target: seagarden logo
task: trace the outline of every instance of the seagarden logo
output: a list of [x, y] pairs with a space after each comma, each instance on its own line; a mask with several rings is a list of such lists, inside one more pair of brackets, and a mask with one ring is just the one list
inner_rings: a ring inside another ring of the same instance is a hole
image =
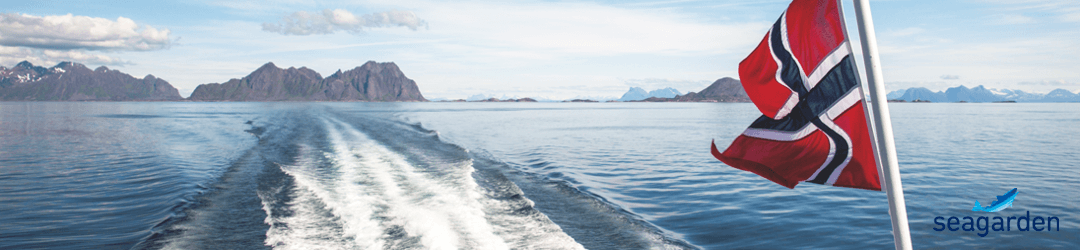
[[997, 196], [997, 200], [991, 203], [991, 205], [985, 207], [981, 207], [977, 199], [975, 202], [975, 205], [972, 209], [972, 211], [997, 212], [1002, 210], [1008, 207], [1012, 207], [1012, 204], [1018, 192], [1017, 188], [1012, 189], [1012, 190], [1001, 196]]
[[[996, 216], [992, 217], [982, 216], [974, 217], [970, 216], [958, 217], [954, 216], [946, 218], [942, 216], [935, 217], [934, 222], [936, 226], [932, 229], [936, 231], [943, 231], [947, 229], [950, 231], [982, 231], [977, 233], [980, 237], [984, 237], [988, 235], [990, 231], [1013, 231], [1013, 226], [1018, 231], [1060, 231], [1060, 218], [1053, 216], [1046, 217], [1038, 216], [1031, 216], [1030, 210], [1021, 216], [1010, 216], [1006, 217]], [[974, 212], [998, 212], [1012, 206], [1019, 191], [1015, 188], [1003, 195], [997, 196], [997, 200], [992, 202], [989, 206], [982, 207], [977, 199], [975, 205], [971, 210]]]

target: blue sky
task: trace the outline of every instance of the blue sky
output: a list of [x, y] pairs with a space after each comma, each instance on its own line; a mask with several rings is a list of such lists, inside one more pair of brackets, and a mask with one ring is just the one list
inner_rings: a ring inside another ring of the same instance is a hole
[[[0, 65], [9, 67], [23, 60], [46, 66], [69, 60], [83, 63], [92, 68], [103, 65], [140, 77], [150, 73], [171, 82], [186, 97], [199, 84], [225, 81], [244, 76], [269, 61], [280, 67], [306, 66], [326, 76], [339, 69], [348, 70], [370, 60], [395, 63], [418, 84], [426, 97], [455, 99], [480, 94], [559, 99], [590, 96], [619, 96], [632, 86], [651, 90], [670, 86], [682, 91], [698, 91], [720, 77], [737, 77], [737, 64], [748, 54], [787, 5], [788, 1], [457, 1], [201, 1], [4, 1], [0, 26]], [[887, 89], [926, 87], [936, 91], [958, 85], [1016, 89], [1045, 93], [1056, 88], [1080, 91], [1080, 1], [1032, 0], [906, 1], [871, 1]], [[66, 25], [67, 29], [12, 25], [12, 20], [50, 20]], [[857, 40], [851, 1], [843, 1], [852, 40]]]

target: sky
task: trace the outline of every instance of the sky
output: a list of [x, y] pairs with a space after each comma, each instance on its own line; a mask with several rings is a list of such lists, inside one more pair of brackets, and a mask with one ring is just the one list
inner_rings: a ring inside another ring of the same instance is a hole
[[[620, 96], [633, 86], [649, 90], [672, 87], [684, 92], [699, 91], [721, 77], [738, 77], [738, 63], [750, 53], [791, 1], [705, 1], [683, 0], [636, 1], [438, 1], [417, 0], [379, 1], [318, 1], [296, 0], [244, 1], [220, 0], [100, 1], [0, 1], [0, 66], [10, 67], [24, 60], [48, 68], [62, 61], [73, 61], [95, 68], [105, 66], [139, 77], [150, 74], [168, 81], [186, 97], [200, 84], [219, 83], [245, 76], [269, 61], [280, 67], [309, 67], [324, 76], [371, 61], [396, 63], [406, 76], [416, 81], [425, 97], [432, 99], [457, 99], [477, 95], [558, 99]], [[937, 91], [958, 85], [1016, 89], [1043, 94], [1059, 87], [1074, 92], [1080, 91], [1080, 0], [988, 0], [922, 1], [870, 1], [880, 50], [883, 73], [888, 91], [921, 86]], [[842, 1], [856, 56], [861, 56], [852, 1]]]

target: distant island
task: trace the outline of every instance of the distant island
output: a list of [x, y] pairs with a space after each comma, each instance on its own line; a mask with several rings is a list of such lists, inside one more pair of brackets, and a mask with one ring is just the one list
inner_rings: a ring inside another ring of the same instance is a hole
[[[426, 102], [416, 82], [406, 77], [394, 62], [368, 62], [347, 71], [339, 70], [326, 78], [306, 67], [282, 69], [268, 62], [246, 76], [221, 83], [200, 84], [188, 98], [181, 97], [177, 89], [166, 81], [151, 75], [138, 78], [103, 66], [91, 70], [81, 63], [65, 62], [46, 68], [24, 61], [10, 68], [0, 66], [0, 101], [254, 101], [353, 101], [376, 102]], [[1017, 102], [1080, 102], [1080, 95], [1064, 89], [1056, 89], [1046, 94], [1030, 93], [1019, 90], [1001, 89], [990, 89], [980, 86], [969, 88], [962, 85], [935, 92], [923, 87], [897, 90], [886, 94], [890, 102], [1012, 103]], [[717, 80], [701, 91], [682, 94], [673, 87], [648, 91], [634, 86], [620, 98], [609, 102], [751, 102], [738, 79], [726, 77]], [[537, 102], [538, 99], [528, 98], [492, 98], [478, 99], [470, 102]], [[598, 102], [589, 98], [576, 98], [562, 102]], [[466, 102], [461, 99], [442, 102]], [[543, 99], [539, 101], [557, 101]]]
[[[750, 102], [749, 98], [745, 92], [739, 80], [728, 77], [724, 77], [715, 81], [709, 86], [699, 92], [690, 92], [684, 95], [674, 88], [669, 87], [646, 92], [643, 88], [637, 87], [632, 87], [620, 98], [604, 98], [596, 99], [588, 97], [577, 97], [560, 101], [548, 99], [543, 99], [538, 102], [587, 102], [593, 103], [598, 102]], [[439, 100], [439, 102], [537, 102], [539, 101], [530, 97], [520, 98], [507, 98], [504, 94], [503, 99], [501, 99], [482, 94], [478, 94], [467, 99], [445, 100]]]
[[1056, 89], [1046, 94], [1028, 93], [1020, 90], [1000, 89], [988, 89], [981, 85], [974, 88], [968, 88], [962, 85], [961, 86], [949, 88], [947, 90], [934, 92], [926, 88], [910, 88], [893, 91], [887, 94], [887, 98], [892, 102], [934, 102], [997, 103], [1034, 102], [1080, 102], [1080, 95], [1064, 89]]
[[148, 75], [142, 78], [136, 78], [124, 73], [103, 66], [91, 70], [81, 63], [63, 62], [49, 68], [34, 65], [27, 61], [23, 61], [11, 68], [0, 66], [0, 101], [174, 101], [183, 100], [177, 89], [164, 80]]
[[103, 66], [92, 71], [80, 63], [63, 62], [49, 69], [23, 61], [10, 69], [0, 66], [0, 101], [234, 101], [367, 101], [371, 102], [426, 101], [415, 82], [405, 76], [393, 62], [381, 63], [370, 61], [358, 67], [344, 72], [340, 70], [325, 79], [307, 67], [282, 69], [271, 63], [267, 63], [243, 78], [230, 80], [224, 83], [212, 83], [199, 85], [188, 99], [182, 98], [175, 87], [164, 80], [148, 75], [140, 79]]
[[250, 74], [240, 79], [232, 79], [224, 83], [212, 83], [199, 85], [188, 99], [195, 101], [362, 101], [377, 102], [426, 101], [415, 82], [405, 76], [394, 62], [380, 63], [369, 61], [363, 65], [344, 72], [340, 70], [323, 79], [317, 72], [305, 67], [282, 69], [271, 63], [267, 63]]
[[651, 97], [641, 100], [630, 102], [751, 102], [739, 80], [734, 79], [730, 77], [725, 77], [715, 81], [709, 86], [699, 92], [690, 92], [684, 95], [679, 95], [670, 98], [660, 97]]
[[[231, 79], [223, 83], [210, 83], [198, 85], [188, 98], [182, 98], [174, 87], [164, 80], [148, 75], [140, 79], [103, 66], [92, 70], [79, 63], [64, 62], [50, 68], [43, 68], [24, 61], [11, 68], [0, 67], [0, 101], [234, 101], [355, 101], [378, 102], [426, 102], [415, 81], [407, 78], [394, 62], [382, 63], [371, 61], [347, 71], [338, 71], [325, 78], [318, 73], [306, 67], [279, 68], [270, 61], [244, 77]], [[717, 80], [701, 91], [682, 94], [673, 88], [658, 89], [648, 92], [640, 88], [632, 88], [618, 101], [639, 102], [746, 102], [750, 101], [739, 81], [728, 76]], [[537, 102], [536, 98], [490, 98], [475, 101], [481, 102]], [[599, 102], [591, 99], [577, 98], [566, 102]], [[466, 100], [452, 100], [451, 102], [463, 102]]]
[[651, 97], [666, 98], [672, 98], [678, 96], [683, 94], [675, 89], [670, 87], [662, 89], [658, 89], [651, 91], [646, 92], [643, 88], [637, 87], [632, 87], [616, 101], [628, 102], [626, 101], [640, 101]]
[[[514, 98], [502, 99], [491, 97], [493, 98], [483, 99], [484, 100], [470, 101], [473, 102], [539, 102], [536, 100], [528, 97], [516, 99]], [[445, 101], [447, 100], [441, 101], [442, 102], [468, 102], [464, 99], [456, 99], [458, 100]]]

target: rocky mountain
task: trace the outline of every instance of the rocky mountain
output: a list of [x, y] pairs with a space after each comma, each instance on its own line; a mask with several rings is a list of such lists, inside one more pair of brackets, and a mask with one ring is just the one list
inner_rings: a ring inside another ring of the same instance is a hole
[[[1080, 95], [1063, 89], [1057, 89], [1047, 94], [1028, 93], [1020, 90], [998, 89], [988, 89], [980, 85], [974, 88], [968, 88], [962, 85], [957, 87], [949, 88], [945, 91], [934, 92], [924, 88], [911, 88], [904, 90], [898, 90], [890, 93], [890, 100], [902, 100], [910, 102], [917, 100], [935, 102], [994, 102], [1005, 101], [1028, 102], [1080, 102]], [[895, 98], [891, 97], [895, 92], [903, 91], [903, 95]]]
[[642, 88], [638, 87], [631, 87], [627, 92], [623, 94], [619, 101], [634, 101], [643, 100], [649, 97], [648, 92]]
[[49, 68], [33, 65], [25, 60], [11, 68], [0, 67], [0, 100], [7, 101], [152, 101], [181, 100], [178, 90], [164, 80], [148, 75], [142, 78], [136, 78], [124, 73], [103, 66], [91, 70], [81, 63], [63, 62]]
[[682, 93], [675, 89], [670, 87], [667, 88], [654, 90], [648, 93], [650, 97], [654, 97], [671, 98], [681, 95], [682, 95]]
[[888, 94], [886, 95], [888, 100], [897, 100], [899, 99], [905, 94], [906, 90], [907, 89], [901, 89], [903, 90], [898, 90], [886, 93]]
[[1071, 92], [1067, 90], [1061, 89], [1056, 89], [1043, 96], [1041, 100], [1043, 102], [1080, 102], [1080, 95]]
[[1003, 101], [1004, 99], [996, 95], [981, 85], [970, 89], [962, 85], [957, 87], [949, 88], [945, 91], [946, 98], [955, 102], [988, 102]]
[[750, 102], [749, 98], [742, 86], [740, 81], [729, 77], [725, 77], [717, 80], [709, 86], [699, 92], [689, 92], [684, 95], [680, 95], [673, 98], [663, 98], [651, 97], [642, 101], [663, 102]]
[[998, 89], [989, 89], [997, 95], [1000, 96], [1005, 100], [1011, 100], [1019, 102], [1041, 102], [1044, 95], [1045, 94], [1029, 93], [1020, 90]]
[[944, 93], [945, 92], [935, 92], [923, 87], [918, 88], [913, 88], [907, 89], [903, 95], [898, 99], [908, 101], [917, 101], [944, 102], [948, 102], [948, 100]]
[[199, 85], [188, 99], [199, 101], [371, 101], [375, 102], [398, 101], [427, 101], [422, 95], [414, 81], [406, 77], [394, 62], [380, 63], [369, 61], [363, 65], [344, 72], [340, 70], [323, 79], [317, 72], [305, 67], [282, 69], [271, 63], [267, 63], [243, 78], [230, 80], [224, 83], [213, 83]]
[[664, 98], [672, 98], [681, 95], [682, 93], [675, 89], [670, 87], [662, 89], [658, 89], [651, 91], [646, 92], [643, 88], [637, 87], [632, 87], [617, 101], [638, 101], [643, 100], [647, 98], [653, 97]]

